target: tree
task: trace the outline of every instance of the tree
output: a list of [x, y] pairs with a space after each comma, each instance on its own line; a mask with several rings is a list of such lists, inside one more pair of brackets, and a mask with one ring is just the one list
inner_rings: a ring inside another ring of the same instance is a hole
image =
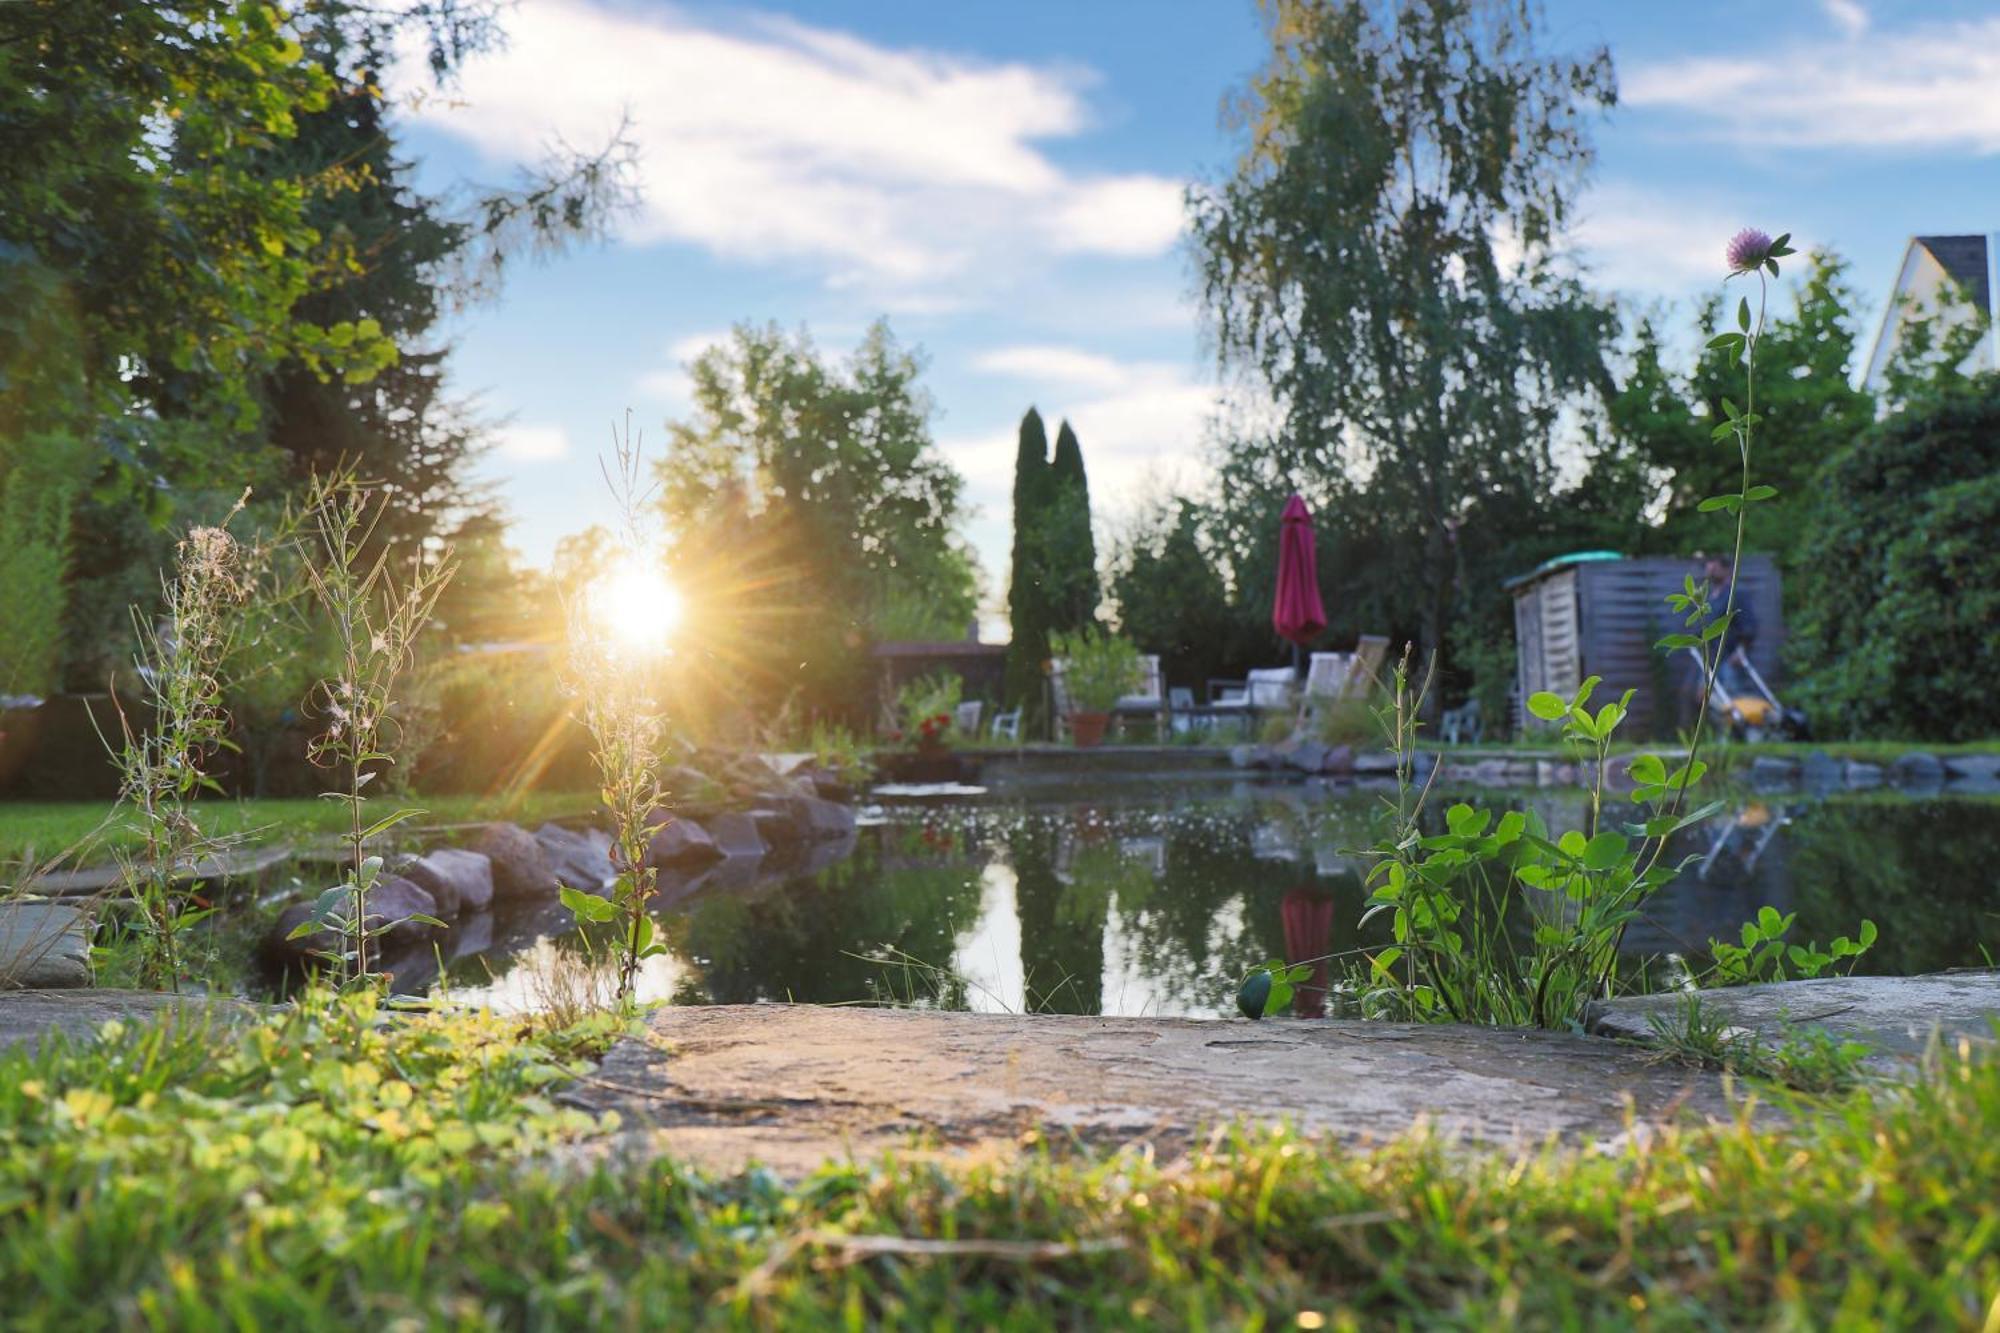
[[[1382, 569], [1394, 604], [1411, 608], [1424, 646], [1438, 649], [1459, 596], [1468, 551], [1506, 538], [1476, 521], [1501, 497], [1515, 510], [1544, 497], [1552, 477], [1550, 443], [1566, 401], [1607, 381], [1602, 356], [1612, 316], [1562, 269], [1559, 243], [1592, 153], [1585, 121], [1616, 101], [1609, 54], [1601, 49], [1577, 59], [1534, 50], [1535, 6], [1498, 0], [1270, 0], [1266, 10], [1273, 55], [1238, 107], [1248, 140], [1234, 171], [1220, 183], [1190, 191], [1189, 204], [1204, 303], [1221, 364], [1262, 380], [1282, 415], [1274, 433], [1232, 441], [1229, 495], [1253, 500], [1299, 488], [1318, 512], [1366, 511], [1380, 526]], [[1503, 264], [1499, 238], [1516, 256]]]
[[1039, 516], [1044, 512], [1054, 491], [1044, 421], [1032, 405], [1021, 419], [1017, 439], [1017, 453], [1012, 494], [1012, 536], [1008, 597], [1010, 640], [1006, 663], [1006, 691], [1010, 703], [1037, 707], [1041, 698], [1042, 664], [1048, 659], [1049, 597], [1042, 561]]
[[773, 701], [797, 689], [813, 709], [858, 717], [868, 702], [864, 650], [891, 608], [931, 607], [925, 637], [961, 637], [977, 603], [973, 566], [956, 530], [963, 479], [938, 453], [930, 433], [931, 397], [920, 387], [921, 356], [898, 346], [885, 321], [877, 321], [845, 363], [827, 363], [804, 332], [790, 337], [774, 326], [739, 325], [728, 343], [709, 349], [692, 364], [693, 412], [669, 428], [669, 448], [658, 469], [667, 528], [676, 535], [673, 560], [716, 667]]
[[1046, 575], [1050, 630], [1075, 631], [1094, 625], [1100, 592], [1087, 477], [1078, 439], [1066, 419], [1061, 422], [1049, 473], [1051, 495], [1042, 517], [1039, 543]]
[[1201, 508], [1182, 497], [1156, 505], [1138, 516], [1115, 558], [1110, 581], [1120, 632], [1146, 650], [1160, 654], [1165, 678], [1204, 688], [1206, 680], [1226, 674], [1232, 637], [1238, 625], [1219, 563], [1204, 547]]
[[2000, 673], [2000, 549], [1992, 538], [2000, 526], [2000, 377], [1989, 375], [1928, 391], [1834, 455], [1809, 489], [1799, 570], [1790, 590], [1794, 608], [1790, 653], [1804, 677], [1797, 693], [1821, 733], [1834, 736], [1894, 736], [1947, 742], [1983, 738], [2000, 731], [2000, 699], [1991, 688]]

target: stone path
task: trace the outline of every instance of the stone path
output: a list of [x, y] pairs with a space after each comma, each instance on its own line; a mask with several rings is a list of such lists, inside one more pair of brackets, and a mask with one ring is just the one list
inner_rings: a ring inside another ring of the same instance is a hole
[[[1704, 1009], [1775, 1044], [1783, 1038], [1785, 1025], [1820, 1028], [1841, 1038], [1861, 1040], [1876, 1050], [1870, 1064], [1881, 1073], [1904, 1078], [1914, 1073], [1935, 1032], [1949, 1047], [1961, 1040], [1989, 1044], [1995, 1041], [1994, 1021], [2000, 1018], [2000, 969], [1973, 969], [1902, 978], [1876, 977], [1829, 978], [1709, 990], [1700, 994]], [[1681, 997], [1666, 994], [1619, 999], [1602, 1006], [1593, 1026], [1601, 1035], [1651, 1041], [1653, 1016], [1672, 1017]]]
[[1679, 1116], [1721, 1118], [1730, 1112], [1718, 1075], [1652, 1062], [1644, 1052], [1598, 1039], [1533, 1031], [1372, 1023], [1009, 1016], [841, 1007], [761, 1005], [662, 1009], [651, 1015], [647, 1039], [624, 1039], [565, 1099], [593, 1110], [617, 1109], [627, 1121], [626, 1147], [684, 1158], [716, 1171], [733, 1171], [754, 1160], [786, 1173], [803, 1173], [830, 1157], [867, 1159], [924, 1144], [961, 1153], [1008, 1151], [1031, 1129], [1104, 1147], [1146, 1140], [1164, 1156], [1179, 1154], [1218, 1121], [1293, 1121], [1305, 1130], [1355, 1142], [1388, 1138], [1424, 1117], [1448, 1134], [1488, 1144], [1612, 1140], [1627, 1129], [1628, 1107], [1649, 1123]]
[[35, 1045], [56, 1031], [75, 1039], [92, 1038], [106, 1021], [146, 1022], [164, 1017], [182, 1015], [197, 1021], [253, 1012], [257, 1007], [242, 1001], [129, 990], [90, 989], [61, 991], [34, 990], [0, 991], [0, 1049]]

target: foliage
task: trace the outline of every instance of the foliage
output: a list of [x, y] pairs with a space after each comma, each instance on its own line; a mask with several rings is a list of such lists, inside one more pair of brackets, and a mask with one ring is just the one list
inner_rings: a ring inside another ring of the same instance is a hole
[[1713, 960], [1712, 981], [1725, 985], [1733, 985], [1815, 978], [1840, 961], [1847, 960], [1847, 971], [1874, 945], [1878, 932], [1872, 920], [1863, 919], [1855, 938], [1836, 936], [1823, 952], [1817, 942], [1805, 945], [1785, 942], [1797, 913], [1781, 913], [1769, 905], [1760, 909], [1757, 920], [1742, 924], [1739, 943], [1710, 939], [1708, 949]]
[[690, 616], [712, 641], [713, 682], [718, 692], [770, 702], [808, 681], [808, 710], [852, 719], [868, 695], [864, 647], [883, 608], [928, 601], [956, 638], [972, 618], [976, 590], [957, 530], [963, 479], [937, 452], [930, 430], [931, 400], [919, 383], [922, 357], [897, 345], [885, 322], [877, 322], [843, 363], [829, 363], [805, 335], [745, 325], [691, 363], [693, 412], [670, 428], [670, 448], [660, 463], [661, 496], [678, 582], [691, 595]]
[[[615, 1026], [554, 1033], [510, 1015], [381, 1011], [369, 995], [251, 1018], [237, 1027], [125, 1028], [103, 1044], [0, 1056], [1, 1297], [21, 1327], [89, 1331], [143, 1320], [165, 1327], [319, 1325], [617, 1326], [632, 1321], [713, 1327], [1037, 1327], [1056, 1309], [1087, 1326], [1793, 1327], [1844, 1319], [1858, 1326], [1978, 1327], [2000, 1285], [1992, 1179], [2000, 1172], [2000, 1063], [1949, 1052], [1911, 1089], [1863, 1089], [1787, 1126], [1765, 1115], [1629, 1138], [1614, 1152], [1545, 1147], [1477, 1153], [1419, 1128], [1379, 1146], [1350, 1150], [1281, 1130], [1237, 1130], [1171, 1164], [1142, 1153], [1075, 1154], [1043, 1141], [956, 1169], [913, 1154], [872, 1168], [834, 1162], [793, 1183], [756, 1171], [715, 1179], [668, 1160], [577, 1165], [559, 1150], [615, 1129], [553, 1102], [553, 1089]], [[1047, 1243], [1039, 1262], [1020, 1262], [1001, 1243]], [[941, 1242], [928, 1256], [898, 1253], [914, 1237]]]
[[1698, 990], [1685, 992], [1671, 1017], [1651, 1017], [1652, 1045], [1668, 1057], [1695, 1066], [1713, 1068], [1767, 1080], [1808, 1094], [1829, 1094], [1849, 1090], [1862, 1082], [1871, 1048], [1864, 1043], [1838, 1037], [1823, 1029], [1780, 1024], [1781, 1038], [1773, 1043], [1756, 1031], [1735, 1027], [1721, 1010], [1705, 1005]]
[[2000, 547], [1992, 538], [2000, 522], [2000, 377], [1989, 376], [1920, 397], [1829, 457], [1813, 488], [1802, 560], [1791, 585], [1793, 657], [1804, 677], [1797, 692], [1820, 734], [1836, 737], [1895, 735], [1934, 741], [1968, 740], [2000, 733], [2000, 701], [1990, 683], [2000, 676], [2000, 645], [1990, 627], [2000, 621]]
[[70, 435], [39, 434], [11, 440], [0, 425], [0, 590], [0, 695], [43, 698], [55, 692], [59, 677], [71, 538], [71, 518], [82, 451]]
[[1072, 631], [1059, 631], [1051, 635], [1051, 653], [1061, 664], [1071, 709], [1084, 712], [1108, 712], [1122, 697], [1137, 690], [1141, 684], [1139, 652], [1129, 639], [1090, 627]]
[[1204, 545], [1202, 508], [1186, 498], [1177, 498], [1142, 509], [1118, 545], [1111, 560], [1110, 593], [1116, 603], [1118, 632], [1161, 656], [1163, 673], [1168, 680], [1191, 682], [1200, 692], [1208, 679], [1224, 676], [1236, 615], [1218, 558]]
[[[1576, 58], [1538, 53], [1529, 5], [1274, 0], [1266, 9], [1272, 56], [1235, 109], [1248, 139], [1232, 174], [1188, 197], [1202, 294], [1222, 362], [1255, 376], [1276, 402], [1282, 422], [1269, 436], [1243, 432], [1225, 443], [1223, 495], [1249, 529], [1267, 528], [1286, 491], [1300, 490], [1320, 515], [1337, 514], [1373, 547], [1387, 607], [1415, 607], [1421, 643], [1435, 653], [1459, 604], [1468, 549], [1506, 541], [1513, 514], [1531, 511], [1549, 489], [1551, 437], [1572, 394], [1601, 385], [1611, 317], [1563, 268], [1558, 251], [1577, 187], [1592, 158], [1586, 120], [1615, 100], [1609, 54], [1601, 50]], [[1504, 262], [1495, 249], [1500, 234], [1516, 239], [1519, 257]]]
[[[609, 901], [576, 886], [562, 886], [559, 896], [579, 922], [618, 922], [618, 997], [628, 1005], [634, 997], [639, 964], [665, 952], [648, 908], [657, 886], [658, 871], [649, 854], [656, 812], [663, 809], [666, 718], [659, 692], [665, 644], [646, 634], [623, 634], [608, 619], [631, 609], [594, 604], [587, 594], [572, 601], [569, 634], [570, 684], [593, 742], [604, 810], [611, 820], [616, 876]], [[649, 493], [641, 487], [642, 454], [628, 417], [623, 434], [615, 437], [615, 467], [604, 468], [620, 524], [619, 555], [612, 568], [649, 569], [660, 557]]]
[[120, 854], [120, 882], [136, 906], [140, 980], [146, 985], [179, 990], [185, 968], [178, 941], [186, 929], [208, 913], [193, 894], [175, 884], [202, 859], [228, 847], [228, 841], [203, 833], [193, 807], [198, 793], [219, 790], [208, 769], [216, 753], [228, 744], [219, 673], [237, 632], [237, 610], [246, 589], [245, 554], [228, 531], [226, 526], [193, 528], [178, 544], [174, 569], [163, 577], [163, 616], [156, 626], [134, 607], [138, 673], [145, 683], [151, 718], [136, 725], [120, 708], [120, 733], [114, 753], [120, 776], [120, 807], [130, 812], [140, 843], [137, 854]]
[[1095, 625], [1100, 592], [1088, 481], [1078, 438], [1066, 419], [1061, 422], [1048, 473], [1050, 493], [1042, 513], [1031, 516], [1030, 535], [1039, 556], [1051, 631], [1074, 631]]
[[1031, 405], [1019, 425], [1012, 491], [1010, 573], [1007, 593], [1010, 635], [1006, 664], [1006, 700], [1016, 705], [1040, 709], [1043, 668], [1049, 657], [1048, 638], [1051, 615], [1042, 564], [1040, 519], [1053, 497], [1045, 426], [1039, 412]]
[[[337, 773], [342, 789], [327, 794], [348, 811], [346, 880], [319, 893], [310, 914], [291, 933], [296, 940], [330, 926], [340, 937], [341, 954], [330, 960], [351, 980], [369, 978], [370, 942], [400, 924], [367, 912], [367, 895], [383, 874], [384, 859], [367, 851], [370, 838], [423, 811], [406, 807], [369, 823], [365, 788], [396, 762], [397, 733], [394, 712], [400, 684], [439, 594], [455, 570], [449, 551], [438, 552], [406, 571], [391, 566], [391, 550], [373, 538], [389, 503], [381, 491], [343, 476], [316, 482], [306, 506], [313, 523], [301, 565], [314, 600], [329, 622], [334, 648], [334, 672], [314, 685], [306, 710], [323, 724], [307, 748], [310, 761]], [[444, 923], [421, 915], [412, 919], [442, 928]]]
[[941, 671], [905, 683], [897, 692], [895, 710], [898, 726], [896, 738], [921, 749], [936, 749], [945, 745], [953, 729], [956, 709], [962, 698], [963, 681], [955, 672]]

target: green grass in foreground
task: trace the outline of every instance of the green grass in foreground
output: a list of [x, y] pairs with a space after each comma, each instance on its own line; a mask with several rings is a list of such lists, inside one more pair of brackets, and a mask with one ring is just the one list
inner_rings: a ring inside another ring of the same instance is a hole
[[605, 1041], [612, 1026], [542, 1035], [488, 1014], [383, 1019], [365, 999], [308, 1006], [234, 1031], [135, 1029], [95, 1049], [0, 1057], [0, 1306], [12, 1327], [75, 1330], [117, 1327], [1257, 1327], [1994, 1327], [2000, 1296], [2000, 1063], [1956, 1057], [1911, 1091], [1875, 1090], [1802, 1112], [1791, 1135], [1741, 1125], [1668, 1134], [1610, 1155], [1544, 1149], [1521, 1157], [1459, 1151], [1417, 1132], [1370, 1152], [1348, 1152], [1281, 1133], [1238, 1133], [1184, 1166], [1164, 1170], [1132, 1155], [1064, 1160], [1052, 1153], [961, 1169], [906, 1162], [871, 1171], [834, 1164], [792, 1187], [759, 1173], [714, 1181], [665, 1162], [562, 1171], [530, 1163], [611, 1128], [553, 1103], [549, 1091], [582, 1049]]
[[[139, 845], [137, 835], [126, 825], [127, 815], [115, 814], [106, 802], [0, 802], [0, 861], [15, 860], [31, 853], [45, 858], [86, 843], [96, 851], [81, 857], [84, 862], [102, 860], [111, 849]], [[244, 800], [211, 799], [196, 806], [205, 833], [224, 836], [247, 835], [253, 844], [276, 836], [292, 840], [343, 831], [347, 827], [348, 811], [337, 801], [309, 797]], [[531, 792], [496, 795], [452, 795], [412, 797], [405, 803], [384, 796], [371, 803], [372, 818], [405, 804], [427, 812], [415, 822], [416, 827], [502, 818], [532, 824], [557, 816], [584, 813], [597, 808], [595, 792]]]

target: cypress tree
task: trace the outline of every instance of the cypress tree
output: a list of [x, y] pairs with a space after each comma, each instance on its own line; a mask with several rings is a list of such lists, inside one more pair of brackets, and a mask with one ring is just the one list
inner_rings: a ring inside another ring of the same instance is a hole
[[1050, 471], [1051, 496], [1047, 511], [1048, 539], [1044, 545], [1051, 630], [1073, 631], [1094, 624], [1100, 596], [1087, 477], [1079, 442], [1067, 419], [1061, 422]]
[[1041, 665], [1048, 655], [1049, 613], [1044, 563], [1041, 557], [1042, 519], [1052, 488], [1045, 424], [1038, 411], [1031, 406], [1020, 422], [1012, 500], [1013, 527], [1008, 602], [1011, 632], [1006, 664], [1006, 690], [1009, 701], [1017, 705], [1037, 706], [1041, 698]]

